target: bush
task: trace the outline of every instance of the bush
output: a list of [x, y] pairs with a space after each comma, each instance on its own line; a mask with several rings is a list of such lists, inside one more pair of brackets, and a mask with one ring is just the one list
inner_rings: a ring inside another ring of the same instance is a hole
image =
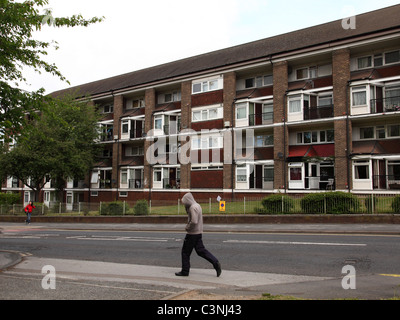
[[0, 205], [7, 205], [20, 204], [22, 199], [20, 194], [18, 193], [0, 193]]
[[146, 200], [138, 200], [135, 205], [133, 209], [134, 211], [134, 215], [148, 215], [149, 213], [149, 208], [148, 204]]
[[327, 193], [308, 194], [302, 198], [301, 203], [301, 207], [303, 212], [309, 214], [346, 214], [353, 213], [358, 211], [360, 207], [360, 203], [357, 197], [349, 193], [341, 192], [329, 192]]
[[284, 195], [278, 194], [274, 195], [272, 195], [267, 197], [262, 200], [262, 204], [263, 208], [259, 209], [258, 208], [258, 213], [261, 214], [281, 214], [290, 213], [290, 212], [294, 207], [294, 201], [289, 197]]
[[124, 203], [119, 201], [115, 201], [115, 202], [106, 203], [102, 204], [100, 213], [101, 215], [105, 215], [114, 216], [123, 215], [124, 211]]
[[392, 208], [394, 213], [396, 214], [400, 214], [400, 196], [398, 196], [394, 198], [392, 204]]

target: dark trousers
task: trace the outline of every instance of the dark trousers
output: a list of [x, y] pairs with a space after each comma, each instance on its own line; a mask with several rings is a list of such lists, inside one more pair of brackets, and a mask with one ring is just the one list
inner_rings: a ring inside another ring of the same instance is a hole
[[195, 235], [191, 235], [187, 234], [185, 238], [184, 243], [182, 249], [182, 273], [189, 274], [190, 268], [190, 256], [194, 248], [199, 256], [205, 259], [211, 263], [215, 267], [219, 260], [207, 250], [204, 245], [202, 239], [202, 234]]

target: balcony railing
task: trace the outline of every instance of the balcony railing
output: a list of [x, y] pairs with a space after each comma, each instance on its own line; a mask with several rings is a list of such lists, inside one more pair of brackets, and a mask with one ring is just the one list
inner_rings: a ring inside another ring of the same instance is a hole
[[400, 96], [396, 96], [396, 97], [383, 98], [379, 99], [373, 99], [370, 101], [371, 107], [371, 113], [384, 113], [400, 111]]
[[180, 189], [180, 180], [175, 180], [168, 178], [164, 178], [163, 181], [163, 189]]
[[129, 179], [129, 189], [142, 189], [144, 188], [143, 181], [142, 179]]
[[144, 131], [141, 127], [140, 129], [130, 130], [130, 139], [132, 139], [143, 138], [144, 136]]
[[249, 117], [249, 126], [265, 125], [269, 124], [273, 124], [273, 112], [268, 112], [266, 113], [262, 113], [250, 114]]
[[373, 185], [374, 189], [389, 190], [400, 190], [400, 175], [374, 175], [373, 178]]
[[312, 120], [329, 118], [333, 118], [334, 116], [334, 106], [332, 105], [323, 105], [325, 106], [309, 107], [305, 106], [304, 109], [304, 120]]

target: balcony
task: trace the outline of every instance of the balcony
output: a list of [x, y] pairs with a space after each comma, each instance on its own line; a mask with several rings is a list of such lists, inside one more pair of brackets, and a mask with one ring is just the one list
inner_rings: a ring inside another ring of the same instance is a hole
[[131, 179], [127, 180], [129, 181], [129, 189], [142, 189], [144, 188], [143, 179]]
[[332, 105], [325, 105], [321, 106], [313, 107], [304, 106], [304, 120], [313, 120], [320, 119], [333, 118], [334, 116], [334, 106]]
[[265, 125], [273, 124], [274, 119], [273, 118], [273, 112], [269, 112], [265, 113], [249, 114], [249, 121], [248, 126], [252, 126]]
[[400, 190], [400, 175], [374, 175], [373, 178], [373, 189], [376, 190]]
[[400, 111], [400, 96], [396, 96], [396, 97], [383, 98], [379, 99], [372, 99], [370, 102], [371, 109], [371, 113], [375, 114], [376, 113], [387, 113]]

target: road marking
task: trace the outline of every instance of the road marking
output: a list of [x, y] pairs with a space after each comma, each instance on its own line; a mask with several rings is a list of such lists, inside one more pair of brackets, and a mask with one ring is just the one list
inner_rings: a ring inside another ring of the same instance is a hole
[[171, 239], [165, 238], [159, 238], [139, 237], [122, 237], [118, 236], [114, 237], [108, 236], [94, 236], [90, 237], [84, 236], [74, 236], [72, 237], [67, 237], [67, 239], [83, 240], [100, 241], [126, 241], [147, 242], [167, 242]]
[[400, 278], [400, 275], [392, 274], [379, 274], [382, 276], [389, 277], [393, 277]]
[[239, 243], [246, 244], [268, 244], [289, 245], [308, 245], [329, 246], [352, 246], [363, 247], [368, 246], [365, 244], [358, 244], [352, 243], [354, 244], [346, 243], [328, 243], [308, 242], [295, 242], [275, 241], [262, 241], [242, 240], [227, 240], [223, 242], [226, 243], [234, 243], [241, 244]]

